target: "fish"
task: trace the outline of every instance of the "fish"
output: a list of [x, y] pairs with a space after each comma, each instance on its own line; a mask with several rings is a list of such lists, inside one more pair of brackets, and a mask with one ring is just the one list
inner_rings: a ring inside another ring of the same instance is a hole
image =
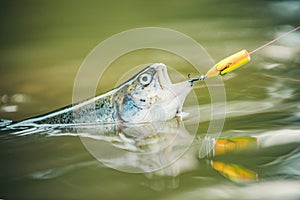
[[53, 125], [54, 124], [75, 124], [98, 123], [145, 123], [159, 121], [166, 121], [182, 113], [182, 108], [186, 97], [192, 89], [192, 85], [188, 81], [184, 81], [176, 83], [172, 83], [168, 74], [167, 67], [164, 63], [155, 63], [150, 65], [135, 75], [126, 82], [108, 92], [78, 103], [72, 104], [49, 113], [24, 120], [12, 125], [15, 126], [23, 126], [45, 124]]

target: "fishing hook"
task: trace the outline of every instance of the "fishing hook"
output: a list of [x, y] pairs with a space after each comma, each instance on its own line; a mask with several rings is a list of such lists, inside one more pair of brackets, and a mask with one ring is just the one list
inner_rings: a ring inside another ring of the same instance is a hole
[[190, 80], [187, 81], [191, 84], [192, 87], [195, 81], [197, 81], [201, 80], [205, 80], [207, 76], [205, 75], [201, 75], [200, 77], [196, 78], [191, 78], [191, 72], [190, 74], [189, 72], [188, 77]]

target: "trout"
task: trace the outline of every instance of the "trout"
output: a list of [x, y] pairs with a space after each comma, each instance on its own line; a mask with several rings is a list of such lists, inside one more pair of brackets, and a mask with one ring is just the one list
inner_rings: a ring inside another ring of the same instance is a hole
[[154, 63], [146, 68], [118, 87], [104, 94], [92, 98], [85, 101], [70, 105], [46, 114], [21, 121], [11, 125], [15, 126], [47, 124], [74, 124], [97, 123], [143, 123], [159, 121], [165, 121], [173, 118], [177, 115], [180, 115], [182, 111], [182, 107], [186, 97], [188, 95], [192, 88], [191, 84], [187, 81], [172, 84], [169, 78], [166, 65], [161, 63]]

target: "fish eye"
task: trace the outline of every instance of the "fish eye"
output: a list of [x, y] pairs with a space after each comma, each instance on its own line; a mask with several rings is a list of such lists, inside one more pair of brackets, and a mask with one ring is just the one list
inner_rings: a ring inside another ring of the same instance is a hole
[[145, 73], [141, 75], [140, 74], [139, 81], [140, 83], [144, 85], [146, 85], [150, 84], [150, 83], [152, 80], [152, 75], [148, 74], [149, 73]]

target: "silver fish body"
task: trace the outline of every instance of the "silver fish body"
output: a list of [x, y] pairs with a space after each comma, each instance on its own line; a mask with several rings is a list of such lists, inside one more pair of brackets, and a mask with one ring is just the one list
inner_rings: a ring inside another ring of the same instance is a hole
[[50, 113], [19, 122], [18, 125], [39, 124], [70, 124], [93, 123], [113, 123], [117, 122], [136, 123], [140, 123], [158, 121], [165, 121], [175, 117], [181, 111], [185, 98], [192, 88], [189, 82], [185, 81], [180, 83], [172, 84], [168, 75], [166, 65], [159, 63], [155, 63], [146, 68], [129, 80], [118, 87], [106, 93], [82, 102], [68, 106]]

